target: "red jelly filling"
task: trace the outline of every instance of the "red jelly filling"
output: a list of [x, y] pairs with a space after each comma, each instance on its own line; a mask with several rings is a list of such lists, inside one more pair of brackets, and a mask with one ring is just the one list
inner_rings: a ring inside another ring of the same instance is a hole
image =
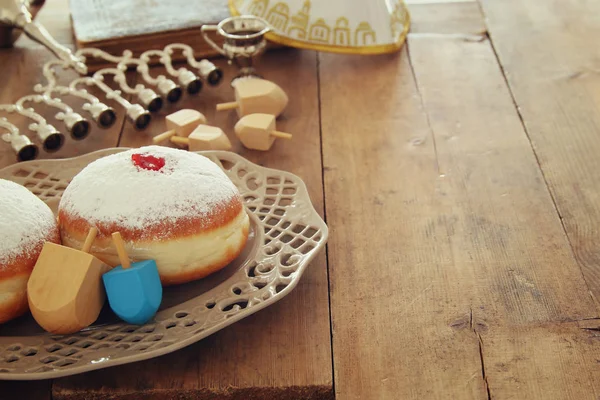
[[132, 154], [131, 158], [134, 165], [138, 167], [147, 170], [158, 171], [162, 169], [165, 165], [165, 159], [161, 157], [157, 157], [147, 154]]

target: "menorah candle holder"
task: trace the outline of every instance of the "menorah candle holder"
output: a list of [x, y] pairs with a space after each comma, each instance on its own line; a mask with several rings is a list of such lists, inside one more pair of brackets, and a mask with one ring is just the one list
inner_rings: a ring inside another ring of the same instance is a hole
[[0, 127], [7, 131], [7, 133], [2, 134], [1, 139], [10, 144], [17, 156], [18, 161], [26, 161], [35, 159], [39, 152], [38, 148], [26, 135], [20, 135], [17, 127], [9, 122], [8, 122], [6, 118], [0, 118]]
[[[18, 114], [31, 120], [28, 129], [36, 134], [45, 152], [54, 152], [59, 150], [65, 142], [65, 134], [49, 123], [34, 107], [42, 104], [57, 111], [53, 118], [62, 123], [65, 132], [74, 140], [81, 140], [88, 136], [91, 130], [91, 124], [87, 119], [61, 100], [60, 96], [75, 96], [85, 101], [81, 109], [98, 127], [105, 129], [111, 127], [117, 119], [117, 112], [84, 88], [93, 86], [100, 90], [105, 98], [113, 100], [123, 108], [127, 120], [138, 130], [146, 129], [151, 120], [151, 113], [159, 112], [165, 103], [177, 103], [185, 92], [192, 96], [201, 92], [205, 81], [211, 86], [219, 84], [223, 76], [222, 70], [206, 59], [196, 60], [193, 50], [189, 45], [175, 43], [168, 45], [162, 50], [149, 50], [136, 57], [128, 49], [119, 56], [112, 55], [99, 49], [87, 48], [78, 50], [73, 56], [50, 61], [43, 66], [43, 74], [47, 82], [33, 86], [34, 93], [22, 97], [13, 104], [0, 104], [0, 111], [9, 114]], [[2, 135], [2, 139], [10, 144], [19, 161], [35, 159], [39, 153], [38, 147], [26, 136], [20, 133], [16, 126], [3, 117], [0, 121], [0, 128], [8, 132]], [[83, 67], [89, 58], [100, 58], [113, 65], [95, 72], [92, 76], [85, 76]], [[80, 76], [66, 85], [58, 84], [56, 68], [77, 71]], [[152, 76], [149, 65], [153, 58], [165, 67], [166, 75]], [[134, 69], [143, 82], [131, 87], [127, 81], [127, 71]], [[173, 65], [172, 55], [176, 52], [182, 52], [187, 64], [176, 69]], [[105, 83], [106, 76], [112, 76], [119, 89], [114, 89]], [[128, 101], [129, 96], [135, 100]]]

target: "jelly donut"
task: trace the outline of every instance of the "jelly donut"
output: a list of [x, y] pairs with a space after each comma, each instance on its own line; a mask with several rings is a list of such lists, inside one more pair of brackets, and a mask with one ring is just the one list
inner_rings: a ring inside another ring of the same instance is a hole
[[42, 249], [43, 245], [46, 241], [59, 243], [60, 239], [57, 221], [52, 211], [45, 203], [24, 187], [16, 183], [0, 179], [0, 324], [25, 313], [28, 309], [28, 304], [26, 291], [28, 279]]
[[163, 285], [184, 283], [204, 277], [226, 266], [241, 252], [248, 238], [249, 220], [238, 190], [221, 169], [206, 157], [190, 152], [158, 146], [148, 146], [107, 156], [91, 163], [75, 176], [63, 194], [59, 207], [59, 223], [63, 245], [80, 248], [91, 226], [95, 226], [99, 233], [89, 252], [111, 266], [120, 264], [111, 239], [112, 232], [120, 232], [131, 261], [155, 259]]

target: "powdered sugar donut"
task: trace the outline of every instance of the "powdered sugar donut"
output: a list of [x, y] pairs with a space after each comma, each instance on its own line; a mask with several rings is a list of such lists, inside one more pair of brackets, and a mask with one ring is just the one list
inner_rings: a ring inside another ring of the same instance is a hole
[[45, 241], [59, 243], [59, 233], [56, 218], [49, 207], [26, 188], [16, 183], [0, 179], [0, 324], [25, 313], [28, 309], [28, 304], [26, 292], [27, 282]]
[[99, 232], [90, 252], [111, 266], [119, 265], [116, 250], [111, 240], [111, 233], [120, 231], [131, 260], [155, 259], [162, 281], [165, 285], [182, 283], [201, 278], [224, 267], [240, 253], [248, 239], [249, 219], [237, 189], [221, 169], [206, 157], [190, 152], [158, 146], [148, 146], [111, 155], [92, 162], [75, 177], [64, 192], [59, 207], [59, 222], [63, 244], [75, 248], [80, 248], [90, 227], [95, 225]]

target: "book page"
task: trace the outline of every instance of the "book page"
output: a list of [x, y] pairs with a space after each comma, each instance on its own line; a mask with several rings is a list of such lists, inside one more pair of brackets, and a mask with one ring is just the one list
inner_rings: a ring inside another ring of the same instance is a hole
[[153, 0], [70, 0], [73, 28], [77, 40], [81, 42], [89, 42], [182, 29], [199, 27], [205, 24], [214, 24], [230, 16], [227, 5], [227, 0], [171, 0], [167, 1]]

